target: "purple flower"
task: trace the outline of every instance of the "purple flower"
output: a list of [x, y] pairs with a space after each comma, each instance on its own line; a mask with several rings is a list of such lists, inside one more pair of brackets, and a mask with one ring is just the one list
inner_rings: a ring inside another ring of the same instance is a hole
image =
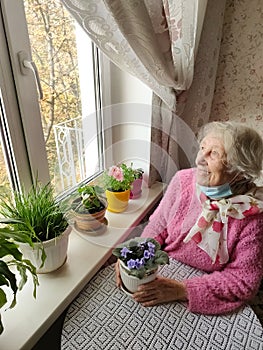
[[148, 244], [148, 247], [150, 251], [155, 251], [155, 244], [154, 244], [151, 242], [146, 243]]
[[130, 269], [132, 269], [136, 267], [136, 260], [132, 259], [131, 259], [127, 261], [127, 267]]
[[144, 253], [144, 257], [145, 259], [149, 259], [151, 256], [151, 254], [149, 250], [145, 250]]
[[149, 249], [150, 250], [145, 250], [144, 253], [144, 257], [145, 259], [149, 259], [153, 257], [154, 257], [154, 251], [153, 251]]
[[127, 263], [127, 267], [130, 269], [139, 269], [143, 266], [144, 266], [145, 261], [144, 258], [139, 259], [138, 257], [136, 260], [132, 259], [128, 260]]
[[143, 267], [145, 262], [144, 258], [140, 258], [142, 259], [136, 259], [136, 268], [138, 269], [142, 267], [142, 265]]
[[126, 247], [125, 247], [121, 249], [121, 255], [122, 257], [127, 258], [127, 254], [130, 253], [132, 253], [132, 251], [131, 251]]

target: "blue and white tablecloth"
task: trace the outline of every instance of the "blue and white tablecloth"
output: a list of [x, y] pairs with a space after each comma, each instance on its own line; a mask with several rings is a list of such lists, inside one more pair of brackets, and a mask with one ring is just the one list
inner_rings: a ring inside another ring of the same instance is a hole
[[[141, 350], [145, 349], [154, 350], [177, 349], [184, 350], [213, 350], [241, 350], [263, 350], [263, 329], [252, 309], [248, 305], [237, 313], [220, 316], [197, 315], [188, 311], [184, 303], [173, 303], [147, 308], [143, 307], [115, 286], [115, 277], [114, 266], [111, 265], [98, 272], [69, 307], [63, 326], [61, 342], [61, 350], [67, 350], [74, 349], [79, 350], [83, 349], [94, 350]], [[171, 259], [170, 264], [160, 268], [161, 275], [181, 280], [196, 275], [203, 274], [190, 267]]]

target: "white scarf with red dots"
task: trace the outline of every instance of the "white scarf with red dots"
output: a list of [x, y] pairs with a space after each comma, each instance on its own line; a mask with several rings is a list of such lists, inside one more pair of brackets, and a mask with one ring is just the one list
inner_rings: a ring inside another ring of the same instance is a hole
[[199, 191], [199, 198], [202, 205], [202, 212], [196, 223], [185, 238], [184, 241], [186, 243], [192, 240], [211, 257], [213, 265], [217, 261], [221, 264], [225, 263], [229, 260], [229, 256], [227, 246], [227, 236], [228, 216], [237, 219], [242, 219], [248, 216], [257, 214], [263, 211], [263, 188], [259, 187], [243, 195], [239, 195], [229, 198], [225, 198], [218, 200], [214, 200], [207, 197]]

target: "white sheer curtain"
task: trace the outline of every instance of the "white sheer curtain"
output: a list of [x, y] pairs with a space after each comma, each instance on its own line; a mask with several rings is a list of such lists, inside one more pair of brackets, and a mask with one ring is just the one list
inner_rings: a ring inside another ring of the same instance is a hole
[[[169, 132], [173, 117], [176, 112], [176, 96], [191, 86], [194, 72], [194, 63], [206, 8], [207, 0], [61, 0], [69, 11], [99, 48], [118, 66], [138, 78], [153, 90], [156, 107], [161, 104], [167, 110], [165, 114], [165, 129]], [[161, 169], [154, 169], [165, 182], [170, 179], [174, 168], [168, 171], [167, 161], [153, 159], [154, 164], [161, 164]], [[154, 129], [163, 127], [158, 110], [153, 105], [153, 121]], [[156, 179], [157, 175], [151, 175], [152, 181]], [[176, 158], [176, 151], [170, 153]], [[162, 152], [158, 156], [164, 158]], [[167, 171], [171, 173], [166, 175]]]

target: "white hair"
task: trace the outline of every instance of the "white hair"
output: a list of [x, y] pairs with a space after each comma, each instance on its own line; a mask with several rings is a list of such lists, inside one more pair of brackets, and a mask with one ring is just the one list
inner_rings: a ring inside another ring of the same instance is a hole
[[263, 140], [257, 131], [243, 124], [235, 122], [212, 122], [203, 126], [200, 131], [198, 139], [201, 140], [208, 134], [212, 134], [221, 139], [224, 145], [227, 159], [226, 158], [228, 171], [232, 173], [241, 173], [244, 177], [253, 181], [259, 178], [261, 174], [263, 159]]

